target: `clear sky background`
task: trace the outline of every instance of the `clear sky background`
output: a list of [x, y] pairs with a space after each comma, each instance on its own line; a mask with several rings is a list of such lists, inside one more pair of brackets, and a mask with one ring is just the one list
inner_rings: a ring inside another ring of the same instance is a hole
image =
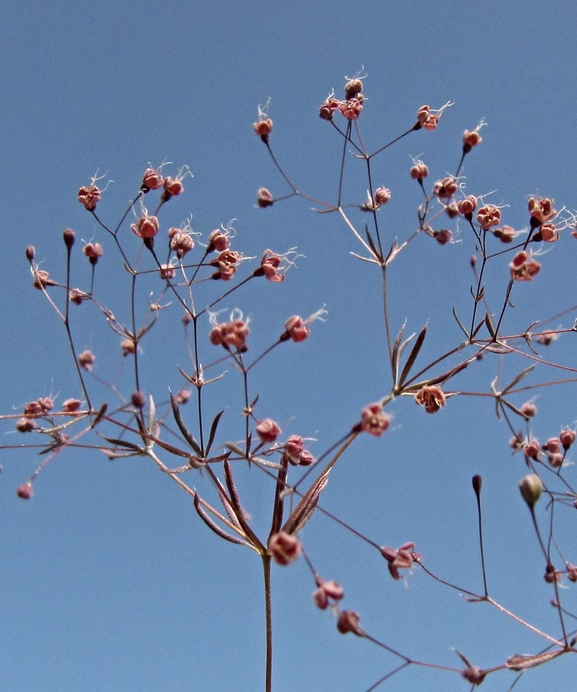
[[[274, 149], [300, 189], [317, 198], [335, 200], [341, 142], [316, 113], [328, 93], [364, 67], [368, 75], [362, 128], [372, 150], [413, 125], [418, 107], [454, 101], [437, 132], [418, 132], [375, 161], [376, 182], [394, 190], [382, 219], [389, 238], [406, 236], [416, 227], [417, 187], [408, 177], [411, 156], [423, 156], [436, 179], [456, 170], [464, 130], [487, 118], [483, 144], [465, 161], [468, 190], [509, 206], [506, 221], [519, 229], [527, 224], [527, 196], [553, 196], [558, 205], [576, 209], [574, 115], [577, 17], [573, 3], [499, 2], [268, 2], [41, 2], [30, 0], [4, 10], [0, 29], [3, 277], [0, 352], [2, 413], [40, 396], [80, 396], [61, 324], [32, 284], [23, 249], [33, 243], [40, 266], [63, 278], [62, 229], [72, 227], [79, 239], [99, 241], [111, 258], [113, 245], [75, 198], [97, 169], [114, 180], [98, 210], [107, 221], [117, 221], [137, 191], [147, 162], [191, 166], [185, 195], [170, 202], [161, 222], [176, 226], [192, 214], [192, 228], [205, 234], [236, 218], [237, 245], [247, 256], [296, 246], [303, 256], [282, 285], [256, 284], [224, 306], [241, 308], [252, 319], [254, 353], [275, 339], [290, 314], [309, 315], [326, 303], [328, 321], [314, 323], [312, 339], [266, 359], [252, 384], [261, 395], [259, 415], [277, 418], [284, 432], [317, 439], [310, 451], [319, 455], [358, 421], [360, 408], [386, 394], [390, 385], [382, 322], [378, 272], [349, 255], [360, 248], [337, 215], [316, 216], [302, 199], [256, 210], [256, 190], [264, 184], [278, 196], [287, 191], [252, 129], [258, 106], [270, 98]], [[217, 540], [199, 521], [188, 498], [146, 459], [108, 461], [100, 454], [69, 452], [38, 478], [32, 502], [21, 502], [13, 492], [40, 463], [31, 451], [2, 452], [0, 484], [0, 685], [5, 692], [117, 692], [256, 690], [263, 689], [264, 639], [260, 562], [251, 552]], [[483, 474], [489, 579], [492, 595], [536, 625], [558, 635], [558, 619], [542, 576], [544, 565], [516, 484], [527, 471], [521, 456], [511, 457], [506, 426], [495, 421], [491, 400], [453, 398], [437, 416], [428, 416], [409, 399], [393, 403], [394, 428], [381, 439], [360, 439], [336, 469], [321, 504], [380, 544], [395, 546], [413, 539], [430, 569], [468, 589], [481, 589], [472, 474]], [[344, 607], [356, 609], [369, 633], [408, 655], [445, 665], [460, 665], [453, 646], [482, 668], [503, 663], [510, 654], [538, 652], [543, 641], [481, 604], [471, 606], [415, 569], [407, 587], [392, 580], [377, 553], [320, 515], [314, 518], [301, 535], [318, 571], [345, 586]], [[366, 641], [338, 634], [331, 616], [312, 607], [310, 574], [303, 562], [274, 571], [275, 692], [364, 690], [394, 667], [396, 660]], [[409, 334], [428, 321], [430, 333], [422, 358], [430, 358], [460, 343], [450, 308], [469, 306], [471, 238], [463, 231], [457, 243], [442, 247], [424, 237], [392, 274], [395, 325], [407, 318]], [[515, 293], [521, 318], [511, 317], [510, 328], [523, 330], [533, 319], [548, 318], [577, 303], [574, 267], [577, 243], [567, 236], [545, 259], [538, 280]], [[176, 310], [142, 352], [150, 390], [159, 401], [181, 386], [176, 368], [185, 358]], [[544, 440], [577, 420], [574, 388], [567, 386], [539, 394], [535, 433]], [[97, 352], [100, 377], [112, 380], [121, 359], [116, 339], [101, 321], [78, 313], [77, 342]], [[461, 690], [467, 685], [455, 675], [410, 669], [382, 687], [386, 690]], [[517, 689], [571, 689], [577, 667], [572, 656], [527, 675]], [[267, 526], [272, 485], [255, 472], [242, 478], [247, 507], [257, 526]], [[104, 302], [119, 315], [126, 311], [121, 271], [104, 265], [97, 278]], [[214, 411], [226, 405], [231, 437], [240, 429], [233, 372], [217, 394]], [[498, 361], [486, 358], [462, 386], [488, 392]], [[347, 191], [349, 201], [363, 202], [366, 188], [359, 165]], [[575, 367], [574, 347], [569, 334], [550, 356]], [[483, 690], [507, 690], [514, 673], [487, 678]], [[1, 444], [22, 442], [7, 424]], [[77, 283], [87, 285], [88, 268], [79, 260]], [[572, 326], [575, 313], [548, 326]], [[519, 362], [503, 376], [512, 376], [528, 363]], [[568, 511], [562, 523], [575, 536]], [[506, 274], [496, 275], [496, 290], [506, 282]]]

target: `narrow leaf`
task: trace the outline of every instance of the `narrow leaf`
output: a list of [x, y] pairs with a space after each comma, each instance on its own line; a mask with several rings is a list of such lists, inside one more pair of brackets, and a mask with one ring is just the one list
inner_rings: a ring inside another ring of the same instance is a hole
[[485, 324], [492, 338], [496, 341], [497, 337], [492, 320], [492, 319], [488, 312], [487, 312], [485, 316]]
[[408, 376], [421, 349], [427, 334], [427, 325], [425, 325], [420, 332], [403, 368], [399, 381], [401, 387]]
[[199, 516], [206, 525], [215, 533], [220, 537], [230, 542], [248, 547], [251, 547], [247, 542], [225, 531], [206, 513], [200, 504], [198, 494], [195, 494], [194, 503], [195, 508]]
[[170, 398], [173, 415], [176, 423], [180, 431], [185, 439], [199, 457], [204, 457], [203, 453], [199, 445], [184, 423], [177, 403], [171, 392], [170, 394]]
[[312, 516], [317, 505], [321, 494], [327, 484], [331, 468], [328, 468], [322, 473], [303, 497], [293, 511], [281, 530], [292, 535], [298, 533], [306, 524]]
[[217, 413], [212, 423], [209, 437], [207, 445], [205, 454], [208, 455], [215, 437], [219, 422], [225, 410], [222, 410], [218, 413]]
[[134, 451], [141, 454], [145, 454], [145, 450], [141, 449], [143, 448], [138, 445], [124, 440], [115, 438], [111, 438], [101, 435], [102, 439], [106, 440], [108, 442], [116, 447], [120, 447]]
[[392, 349], [391, 356], [391, 364], [392, 370], [393, 380], [395, 387], [398, 383], [398, 375], [399, 359], [400, 355], [399, 351], [401, 344], [404, 332], [406, 325], [406, 321], [399, 331]]
[[524, 370], [518, 375], [502, 390], [502, 394], [507, 392], [514, 387], [536, 368], [536, 364], [533, 364]]

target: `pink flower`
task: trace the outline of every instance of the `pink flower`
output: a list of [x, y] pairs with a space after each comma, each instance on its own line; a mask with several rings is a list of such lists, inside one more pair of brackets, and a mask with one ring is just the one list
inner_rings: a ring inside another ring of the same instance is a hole
[[433, 189], [433, 193], [438, 197], [444, 199], [448, 199], [453, 196], [458, 189], [458, 185], [456, 180], [449, 176], [441, 180], [436, 182]]
[[413, 129], [423, 129], [431, 131], [436, 129], [440, 118], [445, 109], [452, 105], [452, 102], [448, 102], [441, 108], [433, 111], [427, 104], [420, 107], [417, 113], [417, 122]]
[[160, 172], [152, 168], [148, 168], [145, 172], [143, 177], [143, 181], [141, 187], [142, 192], [146, 193], [151, 190], [156, 190], [163, 186], [164, 179]]
[[293, 316], [286, 321], [285, 324], [286, 333], [290, 339], [297, 343], [301, 342], [307, 339], [310, 334], [310, 330], [303, 319], [298, 316]]
[[340, 633], [353, 633], [360, 637], [365, 636], [365, 631], [359, 626], [360, 618], [359, 614], [351, 610], [344, 610], [339, 613], [337, 624], [337, 628]]
[[260, 136], [262, 139], [266, 137], [268, 141], [268, 136], [272, 130], [273, 126], [273, 121], [269, 118], [263, 119], [253, 123], [253, 128], [256, 134]]
[[78, 200], [87, 210], [94, 211], [101, 197], [101, 191], [94, 184], [89, 186], [84, 186], [80, 188], [77, 194]]
[[92, 371], [95, 360], [94, 354], [90, 350], [86, 350], [78, 355], [78, 362], [81, 367], [90, 372]]
[[261, 442], [269, 444], [275, 442], [279, 434], [282, 432], [278, 424], [273, 420], [269, 418], [258, 421], [256, 427], [256, 431], [261, 441]]
[[428, 167], [424, 163], [420, 162], [416, 162], [410, 169], [410, 177], [416, 180], [421, 180], [427, 177], [429, 173]]
[[324, 610], [330, 605], [333, 606], [344, 597], [344, 590], [336, 581], [326, 581], [317, 575], [316, 579], [317, 589], [313, 594], [313, 600], [315, 604], [319, 609]]
[[265, 208], [273, 205], [274, 201], [273, 197], [271, 193], [268, 189], [264, 188], [259, 188], [258, 192], [257, 203], [258, 207]]
[[151, 238], [157, 235], [159, 228], [158, 219], [154, 216], [150, 216], [146, 214], [136, 223], [131, 225], [132, 230], [139, 238]]
[[362, 431], [375, 436], [381, 436], [383, 432], [389, 428], [391, 416], [383, 412], [383, 407], [379, 402], [368, 405], [361, 411], [361, 427]]
[[393, 579], [398, 580], [402, 578], [399, 569], [410, 569], [418, 555], [414, 550], [415, 544], [412, 542], [406, 542], [398, 550], [388, 547], [381, 547], [381, 553], [388, 563], [388, 568]]
[[539, 200], [531, 197], [528, 203], [528, 207], [531, 218], [538, 222], [537, 225], [549, 220], [557, 214], [557, 212], [553, 207], [553, 201], [547, 198], [543, 198]]
[[248, 325], [248, 321], [243, 320], [242, 317], [230, 320], [230, 322], [219, 324], [214, 317], [211, 321], [213, 327], [209, 335], [210, 342], [214, 345], [221, 345], [228, 350], [232, 347], [241, 352], [245, 352], [248, 348], [246, 342], [248, 336], [250, 332]]
[[472, 217], [472, 213], [474, 212], [477, 207], [478, 199], [472, 195], [468, 195], [466, 198], [458, 202], [457, 206], [460, 214], [466, 217]]
[[20, 485], [17, 489], [17, 494], [19, 498], [26, 499], [31, 499], [34, 493], [31, 482], [27, 482]]
[[297, 560], [300, 556], [302, 552], [302, 547], [300, 541], [297, 537], [282, 531], [271, 536], [268, 543], [268, 550], [275, 562], [281, 566], [285, 566]]
[[178, 258], [181, 259], [194, 247], [194, 242], [192, 238], [188, 233], [178, 232], [171, 237], [170, 246], [172, 251], [176, 252]]
[[359, 117], [361, 113], [363, 106], [362, 104], [363, 98], [356, 97], [345, 101], [339, 102], [338, 107], [339, 112], [348, 120], [352, 121], [356, 121]]
[[93, 266], [96, 265], [99, 259], [103, 254], [102, 246], [98, 243], [86, 243], [83, 248], [83, 252]]
[[222, 252], [230, 248], [230, 237], [228, 232], [224, 232], [219, 229], [215, 229], [208, 237], [209, 243], [207, 247], [207, 253], [215, 251]]
[[432, 414], [437, 412], [446, 404], [446, 397], [440, 387], [436, 386], [425, 386], [415, 394], [415, 403], [424, 407], [426, 412]]
[[240, 254], [231, 250], [225, 250], [209, 263], [213, 266], [218, 267], [218, 271], [213, 275], [212, 279], [231, 280], [234, 276], [242, 258]]
[[477, 216], [477, 220], [483, 230], [487, 230], [490, 228], [499, 224], [501, 219], [501, 212], [495, 205], [485, 205], [479, 209]]
[[509, 266], [511, 270], [511, 276], [515, 281], [526, 282], [531, 281], [540, 270], [541, 266], [539, 262], [531, 259], [527, 252], [521, 251], [516, 254]]
[[544, 222], [540, 227], [539, 232], [541, 236], [541, 240], [545, 242], [555, 242], [559, 240], [559, 234], [558, 230], [554, 224], [550, 222]]
[[184, 191], [184, 187], [182, 183], [182, 178], [178, 176], [176, 178], [168, 177], [164, 178], [163, 185], [164, 191], [162, 196], [162, 200], [166, 201], [173, 196], [178, 196]]

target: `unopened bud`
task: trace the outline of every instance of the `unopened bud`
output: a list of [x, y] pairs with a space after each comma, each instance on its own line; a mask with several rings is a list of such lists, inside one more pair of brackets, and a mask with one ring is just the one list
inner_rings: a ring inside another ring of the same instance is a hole
[[63, 238], [65, 245], [68, 249], [71, 249], [74, 244], [75, 240], [75, 233], [72, 229], [68, 228], [64, 230], [63, 234]]
[[519, 482], [519, 488], [523, 498], [530, 508], [534, 506], [540, 497], [543, 487], [540, 477], [535, 474], [529, 474]]

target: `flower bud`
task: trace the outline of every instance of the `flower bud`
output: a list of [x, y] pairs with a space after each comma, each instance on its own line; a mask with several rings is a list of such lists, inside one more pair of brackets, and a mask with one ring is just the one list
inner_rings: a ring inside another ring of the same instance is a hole
[[519, 488], [523, 498], [531, 509], [539, 499], [543, 488], [542, 482], [538, 475], [534, 474], [529, 474], [519, 482]]

